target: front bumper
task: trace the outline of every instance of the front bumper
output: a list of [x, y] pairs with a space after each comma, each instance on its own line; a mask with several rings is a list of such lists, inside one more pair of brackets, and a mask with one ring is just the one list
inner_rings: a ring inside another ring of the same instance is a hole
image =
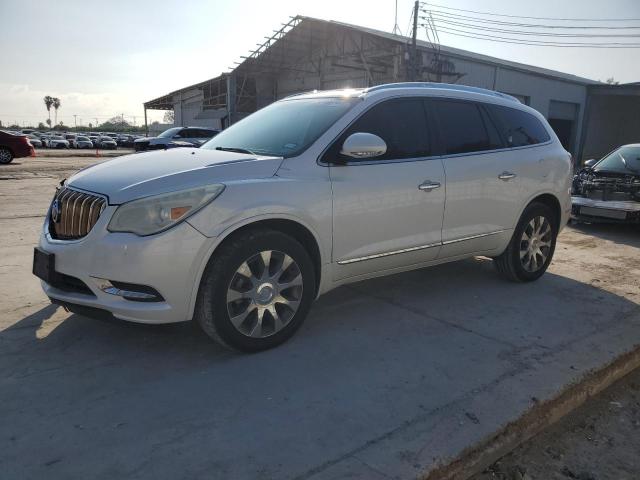
[[[55, 272], [76, 278], [85, 284], [91, 292], [81, 289], [60, 289], [41, 281], [44, 292], [55, 303], [75, 305], [105, 310], [118, 319], [142, 323], [167, 323], [191, 320], [200, 275], [208, 257], [212, 241], [200, 233], [187, 222], [183, 222], [173, 228], [155, 235], [141, 237], [128, 233], [110, 233], [105, 229], [116, 207], [108, 205], [93, 228], [85, 238], [74, 241], [61, 241], [50, 238], [47, 222], [44, 226], [39, 243], [40, 249], [55, 255]], [[161, 294], [163, 301], [151, 302], [133, 301], [104, 291], [100, 288], [105, 280], [150, 286]]]
[[608, 201], [591, 199], [577, 196], [572, 196], [572, 215], [574, 218], [601, 222], [626, 223], [640, 223], [640, 202], [630, 201]]

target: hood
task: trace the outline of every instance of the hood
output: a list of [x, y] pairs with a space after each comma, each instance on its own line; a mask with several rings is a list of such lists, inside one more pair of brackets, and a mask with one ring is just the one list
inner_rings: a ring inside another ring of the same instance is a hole
[[139, 198], [215, 183], [223, 183], [235, 180], [266, 178], [274, 176], [282, 161], [282, 157], [266, 157], [211, 150], [204, 150], [193, 148], [178, 148], [172, 149], [127, 155], [84, 169], [69, 178], [66, 185], [107, 196], [111, 205], [118, 205]]

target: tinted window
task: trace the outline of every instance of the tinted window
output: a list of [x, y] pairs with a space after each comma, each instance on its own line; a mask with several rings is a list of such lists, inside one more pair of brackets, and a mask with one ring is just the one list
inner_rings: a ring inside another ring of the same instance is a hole
[[191, 132], [191, 137], [198, 138], [210, 138], [215, 135], [214, 134], [215, 132], [211, 130], [201, 129], [192, 129]]
[[[488, 119], [477, 104], [469, 102], [442, 100], [434, 100], [432, 104], [437, 116], [445, 154], [454, 154], [474, 152], [498, 149], [502, 147], [493, 125], [488, 124]], [[494, 132], [490, 136], [488, 126]]]
[[[417, 158], [431, 155], [431, 151], [426, 118], [423, 102], [419, 99], [408, 98], [389, 100], [374, 106], [357, 119], [340, 138], [332, 148], [331, 155], [338, 155], [343, 143], [350, 134], [359, 132], [375, 134], [383, 139], [387, 145], [387, 151], [385, 155], [366, 159], [367, 161], [376, 160]], [[358, 161], [356, 159], [339, 155], [346, 161]]]
[[159, 138], [169, 138], [174, 136], [175, 135], [180, 133], [183, 129], [182, 127], [174, 127], [165, 131], [158, 135]]
[[550, 139], [549, 135], [540, 121], [534, 116], [523, 111], [507, 107], [492, 105], [486, 105], [492, 111], [502, 135], [509, 147], [514, 147], [544, 143]]
[[180, 132], [179, 133], [180, 137], [183, 138], [194, 138], [198, 137], [197, 132], [198, 132], [196, 129], [186, 128]]

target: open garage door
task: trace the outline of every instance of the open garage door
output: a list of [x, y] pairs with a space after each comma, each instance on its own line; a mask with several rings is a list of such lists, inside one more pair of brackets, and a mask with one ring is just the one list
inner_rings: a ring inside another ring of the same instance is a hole
[[551, 100], [549, 108], [548, 122], [554, 130], [560, 141], [565, 149], [570, 152], [574, 151], [577, 126], [578, 113], [579, 105], [574, 103]]

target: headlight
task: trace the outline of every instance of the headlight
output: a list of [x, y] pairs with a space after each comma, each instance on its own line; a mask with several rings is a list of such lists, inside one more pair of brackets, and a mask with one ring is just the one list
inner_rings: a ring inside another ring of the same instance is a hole
[[110, 232], [130, 232], [142, 236], [154, 234], [170, 228], [184, 220], [216, 198], [224, 190], [225, 186], [221, 184], [216, 184], [148, 197], [126, 203], [118, 207], [107, 227]]

